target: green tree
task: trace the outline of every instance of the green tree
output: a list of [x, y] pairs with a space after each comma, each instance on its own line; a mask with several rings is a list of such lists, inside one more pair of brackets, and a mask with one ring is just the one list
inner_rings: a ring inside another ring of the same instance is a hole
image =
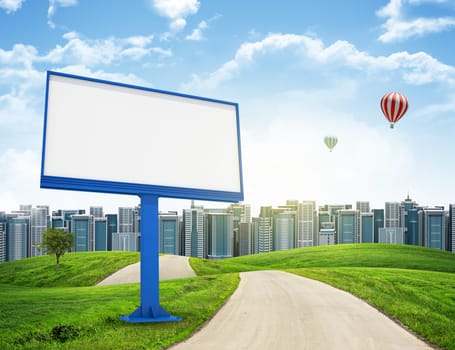
[[43, 234], [42, 238], [42, 242], [40, 245], [41, 248], [47, 249], [48, 254], [55, 254], [56, 258], [56, 269], [60, 268], [59, 267], [60, 257], [64, 255], [64, 253], [70, 250], [74, 245], [74, 236], [72, 233], [66, 232], [60, 229], [54, 228], [48, 228]]

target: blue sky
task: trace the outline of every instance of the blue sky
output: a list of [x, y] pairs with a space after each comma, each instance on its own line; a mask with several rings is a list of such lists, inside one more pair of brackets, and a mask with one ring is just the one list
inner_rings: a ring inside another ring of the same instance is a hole
[[[287, 199], [316, 200], [318, 205], [348, 203], [369, 199], [373, 208], [382, 208], [385, 201], [402, 201], [408, 194], [421, 205], [447, 205], [455, 202], [453, 153], [455, 129], [455, 7], [454, 0], [314, 1], [269, 0], [265, 1], [143, 0], [134, 1], [106, 0], [0, 0], [0, 210], [13, 211], [21, 204], [50, 204], [52, 209], [87, 208], [91, 205], [103, 205], [108, 212], [115, 212], [117, 206], [137, 205], [138, 197], [39, 189], [46, 70], [53, 70], [235, 102], [239, 104], [240, 114], [245, 202], [251, 204], [255, 216], [260, 205], [280, 205]], [[379, 107], [379, 99], [388, 91], [400, 91], [408, 97], [410, 106], [406, 116], [391, 130]], [[170, 210], [188, 206], [189, 201], [161, 199], [160, 209]], [[331, 154], [324, 145], [323, 136], [335, 134], [340, 141]], [[218, 203], [202, 203], [206, 206], [226, 206]]]

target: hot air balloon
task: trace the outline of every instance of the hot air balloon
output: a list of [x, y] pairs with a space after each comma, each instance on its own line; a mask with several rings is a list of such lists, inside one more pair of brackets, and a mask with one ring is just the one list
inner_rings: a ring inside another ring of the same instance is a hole
[[391, 123], [389, 128], [393, 128], [395, 123], [402, 118], [408, 109], [408, 101], [406, 97], [402, 94], [398, 92], [392, 92], [384, 95], [381, 100], [380, 105], [381, 109], [387, 120]]
[[329, 148], [330, 152], [332, 152], [332, 149], [336, 146], [337, 142], [337, 137], [333, 136], [325, 136], [324, 138], [324, 142], [327, 147]]

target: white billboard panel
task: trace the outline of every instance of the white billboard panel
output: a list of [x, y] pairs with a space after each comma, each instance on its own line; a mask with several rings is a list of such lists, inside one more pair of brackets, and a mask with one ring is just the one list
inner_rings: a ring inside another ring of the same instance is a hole
[[236, 103], [209, 99], [53, 72], [48, 71], [41, 179], [41, 187], [130, 194], [154, 194], [166, 197], [232, 201], [243, 200], [243, 194], [238, 107]]

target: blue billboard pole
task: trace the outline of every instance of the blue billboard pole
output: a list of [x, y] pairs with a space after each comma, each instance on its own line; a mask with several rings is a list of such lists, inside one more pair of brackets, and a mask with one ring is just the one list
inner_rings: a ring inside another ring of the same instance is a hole
[[158, 203], [159, 197], [155, 195], [146, 194], [140, 196], [141, 200], [141, 244], [140, 289], [140, 305], [130, 316], [119, 316], [122, 320], [133, 323], [144, 322], [166, 322], [181, 321], [180, 317], [171, 315], [161, 307], [159, 293], [159, 238]]

